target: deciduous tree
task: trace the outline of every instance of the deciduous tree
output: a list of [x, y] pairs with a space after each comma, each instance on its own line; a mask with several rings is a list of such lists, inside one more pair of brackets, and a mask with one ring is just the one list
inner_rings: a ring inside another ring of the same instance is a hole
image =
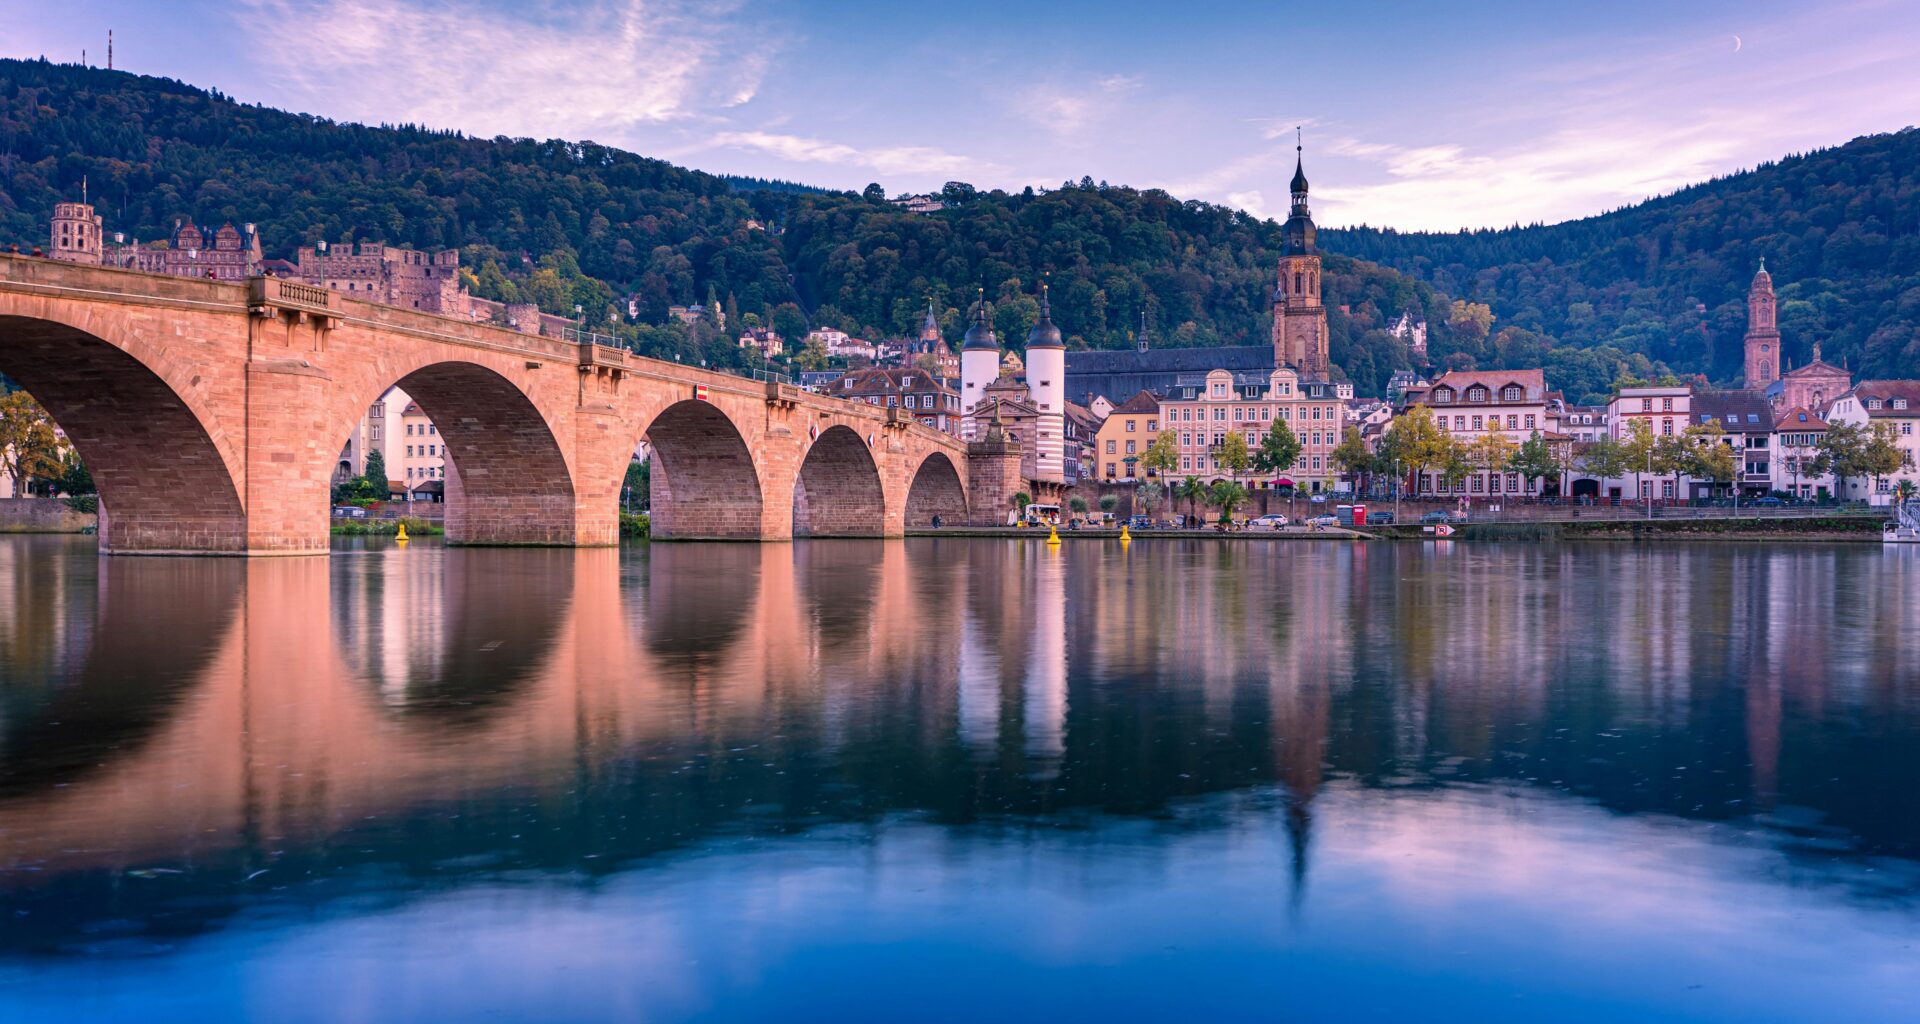
[[1551, 445], [1537, 429], [1508, 456], [1505, 466], [1506, 471], [1519, 474], [1527, 483], [1530, 494], [1536, 481], [1556, 475], [1560, 472], [1560, 462]]
[[0, 466], [11, 480], [16, 494], [25, 494], [33, 479], [58, 476], [62, 470], [59, 441], [52, 421], [38, 403], [24, 391], [14, 391], [0, 398]]
[[1259, 448], [1252, 454], [1252, 464], [1260, 473], [1277, 475], [1289, 472], [1297, 462], [1302, 448], [1301, 443], [1285, 420], [1276, 417], [1263, 436]]

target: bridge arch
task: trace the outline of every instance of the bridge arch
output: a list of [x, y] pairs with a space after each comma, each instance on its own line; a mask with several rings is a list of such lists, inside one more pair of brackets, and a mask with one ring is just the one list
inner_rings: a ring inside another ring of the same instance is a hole
[[359, 390], [338, 431], [328, 458], [329, 473], [352, 425], [391, 387], [399, 387], [431, 422], [436, 434], [423, 438], [390, 437], [382, 440], [390, 477], [409, 443], [441, 448], [445, 477], [447, 541], [453, 544], [492, 545], [570, 545], [577, 542], [576, 503], [572, 472], [562, 444], [536, 402], [514, 382], [488, 366], [461, 360], [427, 362], [373, 391]]
[[44, 407], [92, 473], [103, 507], [99, 543], [102, 552], [246, 552], [249, 530], [236, 454], [231, 459], [225, 431], [187, 397], [196, 386], [219, 386], [208, 374], [193, 373], [187, 381], [171, 381], [192, 369], [184, 354], [170, 356], [156, 344], [101, 323], [102, 335], [51, 318], [0, 313], [0, 369]]
[[885, 535], [885, 498], [879, 470], [866, 439], [846, 425], [834, 425], [819, 433], [808, 447], [795, 481], [793, 499], [793, 537], [877, 537]]
[[905, 505], [905, 525], [909, 530], [931, 527], [934, 517], [939, 517], [944, 525], [961, 525], [967, 521], [968, 509], [967, 497], [960, 473], [946, 453], [935, 450], [921, 460], [912, 477]]
[[650, 532], [662, 539], [761, 539], [764, 501], [755, 459], [742, 434], [727, 414], [711, 403], [692, 399], [675, 402], [653, 417], [643, 436], [651, 451], [653, 470], [650, 477]]

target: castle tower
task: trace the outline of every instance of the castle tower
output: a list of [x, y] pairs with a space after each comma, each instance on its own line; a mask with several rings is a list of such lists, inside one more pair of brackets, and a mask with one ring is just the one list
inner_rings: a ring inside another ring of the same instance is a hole
[[988, 308], [982, 289], [976, 304], [973, 321], [964, 338], [961, 355], [963, 439], [971, 441], [976, 437], [974, 411], [985, 396], [987, 387], [999, 376], [1000, 349], [988, 317]]
[[1040, 299], [1040, 316], [1027, 338], [1026, 375], [1029, 397], [1039, 413], [1036, 443], [1036, 477], [1046, 480], [1063, 479], [1064, 438], [1065, 348], [1060, 330], [1050, 318], [1050, 286], [1043, 281]]
[[1276, 365], [1289, 365], [1300, 371], [1303, 379], [1327, 379], [1329, 370], [1327, 317], [1321, 298], [1321, 260], [1315, 244], [1315, 229], [1308, 206], [1308, 183], [1303, 170], [1303, 161], [1297, 145], [1296, 171], [1290, 184], [1292, 204], [1289, 218], [1283, 226], [1283, 252], [1278, 265], [1272, 333]]
[[1780, 377], [1780, 334], [1777, 327], [1776, 301], [1771, 279], [1763, 260], [1751, 284], [1748, 299], [1749, 324], [1744, 339], [1744, 386], [1749, 389], [1764, 389]]
[[51, 258], [72, 262], [98, 265], [103, 262], [102, 220], [95, 212], [95, 208], [86, 201], [84, 185], [82, 202], [56, 203], [51, 225], [51, 234], [48, 252]]

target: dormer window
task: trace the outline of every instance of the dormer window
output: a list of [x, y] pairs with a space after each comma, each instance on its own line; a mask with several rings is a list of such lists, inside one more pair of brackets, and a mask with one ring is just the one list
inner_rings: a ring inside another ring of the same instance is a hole
[[1509, 385], [1503, 391], [1503, 401], [1510, 402], [1519, 402], [1522, 398], [1522, 389], [1516, 385]]
[[1903, 410], [1908, 408], [1908, 400], [1903, 398], [1897, 398], [1892, 400], [1892, 408], [1898, 410]]
[[1487, 388], [1476, 385], [1468, 390], [1467, 395], [1467, 402], [1474, 404], [1484, 403], [1487, 399], [1488, 393]]
[[1433, 390], [1433, 401], [1437, 404], [1449, 404], [1453, 399], [1453, 393], [1451, 389], [1443, 387]]
[[1865, 408], [1872, 410], [1877, 410], [1881, 408], [1881, 402], [1877, 399], [1868, 399], [1865, 403]]

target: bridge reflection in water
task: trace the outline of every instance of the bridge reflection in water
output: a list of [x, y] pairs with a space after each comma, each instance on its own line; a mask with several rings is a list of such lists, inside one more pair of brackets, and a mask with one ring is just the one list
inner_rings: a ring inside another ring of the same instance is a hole
[[[242, 913], [366, 893], [402, 901], [530, 871], [588, 880], [675, 862], [670, 855], [733, 839], [789, 836], [911, 815], [958, 834], [1144, 820], [1231, 832], [1268, 815], [1286, 835], [1282, 903], [1294, 917], [1308, 909], [1321, 845], [1360, 858], [1371, 843], [1413, 850], [1485, 794], [1659, 822], [1723, 825], [1849, 899], [1912, 900], [1920, 812], [1920, 766], [1920, 561], [1847, 548], [1348, 547], [1171, 542], [1117, 546], [933, 540], [580, 549], [353, 548], [330, 560], [99, 560], [73, 541], [0, 540], [0, 890], [14, 914], [0, 931], [7, 954], [97, 950], [102, 927], [136, 945], [222, 930]], [[1490, 846], [1520, 842], [1526, 811], [1475, 811]], [[1507, 868], [1559, 854], [1498, 849]], [[1547, 849], [1591, 836], [1524, 835]]]

